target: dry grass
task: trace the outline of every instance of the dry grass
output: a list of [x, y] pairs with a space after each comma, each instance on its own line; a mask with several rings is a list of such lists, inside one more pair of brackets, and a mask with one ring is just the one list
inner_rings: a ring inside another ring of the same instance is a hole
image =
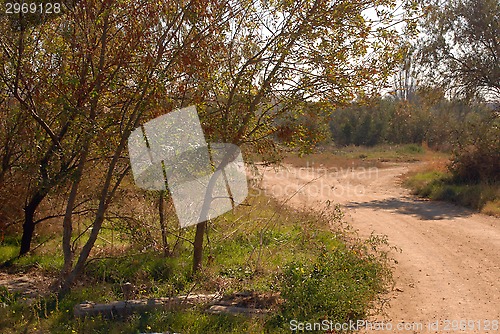
[[472, 208], [480, 212], [488, 215], [500, 217], [500, 189], [498, 183], [490, 183], [486, 182], [478, 183], [467, 183], [457, 182], [448, 170], [445, 162], [439, 161], [422, 164], [418, 166], [408, 173], [402, 176], [402, 184], [411, 189], [414, 194], [434, 200], [442, 200], [452, 202], [464, 206]]
[[427, 149], [417, 145], [409, 144], [411, 145], [387, 145], [372, 147], [361, 147], [351, 146], [340, 148], [329, 146], [318, 149], [317, 152], [301, 157], [293, 152], [286, 154], [283, 162], [298, 167], [313, 167], [336, 168], [357, 168], [362, 167], [366, 168], [373, 167], [382, 168], [390, 166], [393, 163], [416, 162], [425, 162], [430, 164], [430, 166], [437, 165], [445, 166], [449, 160], [448, 154]]
[[382, 162], [370, 159], [370, 160], [363, 158], [355, 158], [342, 155], [337, 155], [327, 152], [322, 152], [320, 153], [315, 153], [302, 157], [290, 154], [284, 158], [283, 162], [297, 167], [313, 167], [338, 168], [367, 167], [375, 167], [382, 168]]
[[500, 199], [495, 199], [497, 200], [487, 202], [484, 206], [481, 211], [482, 213], [500, 218]]
[[413, 177], [418, 174], [422, 174], [434, 172], [441, 173], [448, 173], [448, 165], [450, 161], [448, 157], [444, 156], [433, 156], [431, 152], [422, 159], [422, 163], [413, 165], [409, 172], [405, 174], [400, 177], [401, 181], [403, 182]]

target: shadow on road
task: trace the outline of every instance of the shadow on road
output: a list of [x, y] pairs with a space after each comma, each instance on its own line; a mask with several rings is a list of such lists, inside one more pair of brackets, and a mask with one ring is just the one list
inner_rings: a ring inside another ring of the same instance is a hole
[[390, 199], [379, 200], [375, 200], [368, 202], [350, 202], [345, 205], [346, 208], [354, 209], [361, 208], [370, 208], [376, 210], [383, 210], [392, 211], [396, 213], [410, 215], [414, 216], [422, 220], [439, 220], [448, 219], [450, 220], [459, 217], [466, 217], [471, 215], [474, 213], [472, 210], [454, 205], [450, 203], [440, 202], [431, 202], [427, 200], [423, 200], [410, 198], [388, 198]]

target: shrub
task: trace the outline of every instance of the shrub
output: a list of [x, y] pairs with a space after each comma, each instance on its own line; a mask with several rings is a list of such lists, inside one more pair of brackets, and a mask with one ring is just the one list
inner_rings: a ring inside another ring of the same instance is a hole
[[454, 176], [457, 182], [471, 183], [488, 182], [492, 183], [500, 181], [500, 111], [492, 111], [480, 114], [472, 114], [468, 120], [463, 125], [463, 130], [457, 133], [454, 155], [450, 166], [450, 170]]
[[314, 260], [309, 262], [296, 261], [288, 263], [285, 267], [281, 279], [281, 295], [284, 299], [280, 316], [281, 322], [288, 322], [292, 319], [303, 321], [318, 322], [325, 320], [342, 323], [365, 318], [378, 293], [384, 291], [387, 280], [390, 276], [386, 266], [374, 256], [363, 255], [360, 251], [342, 248], [338, 248], [330, 252], [324, 252]]
[[401, 148], [397, 150], [397, 153], [410, 154], [421, 154], [425, 153], [424, 149], [421, 145], [413, 144], [407, 144], [409, 145], [405, 145]]
[[[492, 151], [489, 147], [484, 147], [480, 144], [466, 148], [458, 150], [454, 153], [454, 157], [450, 166], [450, 170], [458, 181], [463, 182], [479, 182], [484, 181], [495, 182], [500, 181], [500, 151]], [[500, 150], [500, 146], [496, 148]]]

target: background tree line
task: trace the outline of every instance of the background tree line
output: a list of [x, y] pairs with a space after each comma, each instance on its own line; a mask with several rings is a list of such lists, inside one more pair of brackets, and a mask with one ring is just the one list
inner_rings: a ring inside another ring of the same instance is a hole
[[415, 96], [411, 101], [398, 99], [391, 96], [380, 98], [364, 103], [354, 103], [348, 107], [337, 110], [333, 113], [329, 124], [333, 143], [340, 145], [357, 145], [372, 146], [382, 144], [425, 144], [434, 149], [451, 151], [453, 143], [465, 136], [464, 125], [471, 123], [478, 125], [484, 124], [496, 105], [483, 103], [470, 104], [460, 100], [450, 100], [444, 97], [444, 93], [437, 91], [422, 91], [415, 92]]

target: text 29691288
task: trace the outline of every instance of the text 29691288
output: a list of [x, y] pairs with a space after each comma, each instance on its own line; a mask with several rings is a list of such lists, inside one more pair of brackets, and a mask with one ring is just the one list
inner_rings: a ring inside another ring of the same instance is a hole
[[6, 14], [60, 14], [62, 10], [61, 2], [36, 2], [5, 2], [4, 5], [3, 12]]

